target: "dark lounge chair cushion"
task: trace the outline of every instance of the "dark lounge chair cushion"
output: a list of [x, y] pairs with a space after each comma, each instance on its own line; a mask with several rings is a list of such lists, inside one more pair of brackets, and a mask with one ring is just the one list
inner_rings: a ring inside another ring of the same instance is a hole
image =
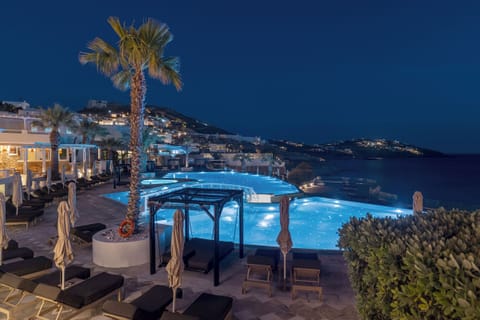
[[3, 250], [2, 255], [2, 261], [4, 261], [17, 258], [28, 259], [29, 259], [33, 258], [34, 254], [34, 253], [31, 249], [24, 247], [20, 247], [22, 248], [15, 248], [11, 249]]
[[268, 265], [273, 269], [277, 268], [276, 267], [275, 259], [273, 257], [269, 256], [264, 256], [251, 255], [247, 256], [247, 264], [267, 265]]
[[88, 305], [105, 296], [118, 288], [122, 287], [124, 280], [123, 276], [110, 274], [105, 272], [102, 272], [78, 284], [68, 288], [59, 294], [57, 301], [66, 305], [79, 309], [86, 305]]
[[201, 320], [201, 318], [196, 316], [188, 315], [177, 313], [173, 313], [169, 311], [164, 311], [160, 319], [161, 320]]
[[292, 251], [292, 259], [294, 260], [298, 259], [305, 260], [318, 260], [318, 256], [317, 253], [308, 252], [304, 252]]
[[0, 266], [0, 271], [13, 273], [19, 276], [23, 276], [51, 268], [53, 263], [52, 260], [44, 256], [38, 256], [31, 259], [13, 262]]
[[31, 222], [35, 220], [36, 218], [42, 214], [43, 214], [43, 210], [41, 213], [24, 213], [20, 212], [17, 216], [15, 213], [7, 213], [6, 216], [6, 221], [7, 223], [12, 222], [12, 223], [17, 222]]
[[321, 266], [321, 262], [320, 260], [304, 259], [296, 259], [292, 261], [292, 267], [304, 268], [313, 269], [317, 269], [319, 270]]
[[139, 320], [153, 320], [157, 319], [161, 316], [165, 309], [172, 301], [172, 289], [168, 287], [159, 285], [155, 285], [136, 299], [129, 303], [121, 302], [110, 300], [106, 301], [103, 307], [103, 311], [110, 314], [120, 316], [128, 319]]
[[18, 289], [22, 291], [26, 291], [31, 292], [34, 290], [37, 285], [34, 281], [27, 279], [21, 277], [11, 273], [5, 273], [1, 275], [0, 280], [0, 284], [5, 285], [12, 288]]
[[280, 259], [281, 253], [280, 249], [276, 248], [274, 249], [260, 248], [255, 250], [255, 256], [265, 256], [272, 257], [275, 261], [275, 265], [277, 265]]
[[[65, 282], [74, 278], [85, 279], [90, 278], [90, 270], [91, 269], [76, 265], [70, 265], [65, 268]], [[49, 273], [39, 277], [33, 279], [35, 282], [55, 286], [59, 285], [61, 281], [61, 270], [56, 269], [56, 271]]]
[[185, 315], [189, 315], [198, 317], [202, 320], [220, 320], [225, 318], [231, 310], [232, 308], [233, 299], [230, 297], [206, 293], [202, 293], [183, 313]]

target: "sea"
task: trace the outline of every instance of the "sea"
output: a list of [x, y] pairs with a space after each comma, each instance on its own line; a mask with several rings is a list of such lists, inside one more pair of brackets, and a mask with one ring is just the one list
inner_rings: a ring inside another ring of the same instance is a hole
[[480, 154], [473, 155], [450, 155], [443, 157], [419, 158], [388, 158], [367, 160], [361, 159], [330, 160], [315, 167], [315, 173], [325, 179], [363, 179], [374, 180], [383, 192], [396, 195], [395, 206], [404, 207], [411, 207], [413, 192], [420, 191], [423, 195], [425, 208], [433, 208], [444, 207], [448, 209], [454, 209], [473, 210], [480, 209]]

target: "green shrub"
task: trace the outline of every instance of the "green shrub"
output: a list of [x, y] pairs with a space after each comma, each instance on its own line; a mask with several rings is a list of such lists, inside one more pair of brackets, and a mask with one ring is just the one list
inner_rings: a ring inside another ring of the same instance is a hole
[[405, 216], [397, 219], [383, 218], [375, 218], [370, 215], [363, 219], [351, 218], [339, 231], [339, 246], [343, 251], [348, 264], [350, 279], [357, 298], [357, 308], [363, 319], [480, 319], [480, 303], [477, 298], [480, 294], [480, 211], [470, 212], [455, 210], [447, 211], [441, 208], [427, 213]]

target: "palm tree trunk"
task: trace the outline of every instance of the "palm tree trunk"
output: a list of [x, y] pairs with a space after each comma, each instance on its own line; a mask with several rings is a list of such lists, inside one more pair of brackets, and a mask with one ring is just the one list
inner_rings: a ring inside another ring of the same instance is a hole
[[132, 77], [131, 88], [131, 109], [130, 122], [131, 130], [130, 149], [132, 153], [131, 160], [130, 194], [127, 209], [127, 219], [133, 220], [135, 223], [135, 228], [138, 232], [138, 219], [140, 208], [140, 176], [142, 141], [142, 137], [144, 116], [144, 104], [146, 92], [145, 77], [142, 71], [138, 69]]
[[51, 150], [51, 164], [52, 180], [60, 180], [59, 169], [58, 148], [60, 136], [58, 130], [54, 129], [53, 127], [49, 137], [50, 138]]

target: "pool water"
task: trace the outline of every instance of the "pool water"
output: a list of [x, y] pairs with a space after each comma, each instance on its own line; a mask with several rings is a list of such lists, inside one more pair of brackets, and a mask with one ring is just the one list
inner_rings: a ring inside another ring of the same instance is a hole
[[[401, 215], [410, 214], [411, 210], [378, 205], [332, 199], [320, 197], [306, 197], [291, 200], [289, 209], [290, 217], [290, 230], [294, 248], [323, 249], [337, 249], [338, 229], [352, 217], [364, 217], [368, 213], [378, 217], [390, 217], [395, 218]], [[279, 203], [270, 203], [258, 204], [244, 202], [244, 243], [253, 245], [278, 246], [276, 239], [280, 230]], [[239, 216], [237, 202], [230, 202], [225, 205], [222, 212], [220, 224], [220, 240], [231, 241], [238, 243], [239, 239], [238, 230]], [[190, 237], [213, 239], [213, 222], [203, 210], [196, 210], [190, 209]], [[171, 225], [175, 209], [160, 209], [157, 213], [157, 222]], [[128, 199], [128, 192], [103, 195], [109, 198], [126, 204]], [[282, 185], [276, 181], [267, 187], [255, 179], [264, 176], [250, 175], [249, 179], [262, 186], [261, 190], [273, 193], [271, 188], [277, 184]], [[209, 173], [202, 173], [201, 178], [208, 182]], [[218, 172], [212, 172], [214, 179], [218, 178]], [[184, 173], [193, 179], [192, 172]], [[278, 180], [268, 176], [269, 180], [260, 180], [264, 183], [271, 179]], [[229, 180], [222, 180], [229, 184], [233, 183]], [[214, 212], [212, 207], [209, 212]], [[176, 174], [174, 178], [180, 178]], [[256, 186], [254, 192], [258, 192]], [[290, 191], [294, 189], [286, 189]]]
[[261, 175], [257, 175], [245, 173], [239, 173], [232, 171], [223, 171], [219, 172], [178, 172], [166, 174], [163, 178], [176, 179], [190, 179], [195, 180], [201, 183], [213, 183], [235, 185], [251, 188], [258, 194], [269, 194], [278, 195], [299, 193], [299, 190], [295, 186], [284, 181], [273, 177]]

